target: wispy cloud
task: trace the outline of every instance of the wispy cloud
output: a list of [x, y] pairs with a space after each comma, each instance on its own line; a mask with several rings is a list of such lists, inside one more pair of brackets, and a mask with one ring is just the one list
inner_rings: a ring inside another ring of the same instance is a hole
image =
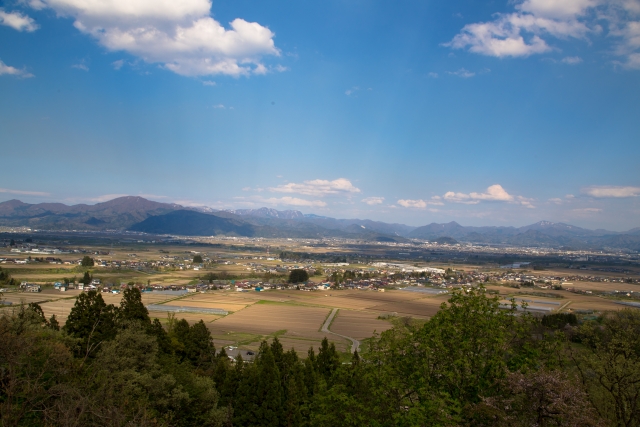
[[582, 62], [583, 62], [582, 58], [576, 56], [573, 56], [569, 57], [565, 57], [560, 61], [566, 64], [572, 65], [576, 65], [581, 63]]
[[51, 194], [47, 192], [28, 191], [22, 190], [16, 190], [12, 189], [0, 188], [0, 193], [31, 196], [42, 197], [47, 197], [51, 196]]
[[592, 197], [599, 198], [625, 198], [636, 197], [640, 196], [640, 187], [626, 186], [593, 186], [582, 189], [582, 193]]
[[459, 70], [451, 72], [452, 71], [447, 72], [447, 74], [457, 76], [463, 78], [468, 78], [472, 77], [476, 75], [476, 73], [465, 69], [466, 68], [460, 68]]
[[0, 59], [0, 75], [10, 75], [21, 78], [31, 78], [35, 76], [23, 69], [18, 69], [12, 66], [7, 65]]
[[77, 64], [73, 64], [72, 67], [83, 71], [89, 71], [89, 69], [87, 65], [83, 63], [79, 63]]
[[353, 185], [348, 179], [342, 178], [337, 179], [332, 181], [319, 179], [306, 181], [302, 183], [291, 183], [269, 188], [270, 192], [294, 193], [313, 196], [342, 195], [348, 195], [361, 192], [361, 190]]
[[123, 66], [125, 62], [123, 59], [118, 60], [114, 61], [111, 64], [115, 70], [120, 70]]
[[215, 86], [217, 85], [215, 81], [206, 80], [201, 83], [205, 86]]
[[369, 198], [362, 199], [362, 202], [372, 206], [374, 205], [378, 205], [383, 203], [385, 199], [384, 197], [367, 197]]

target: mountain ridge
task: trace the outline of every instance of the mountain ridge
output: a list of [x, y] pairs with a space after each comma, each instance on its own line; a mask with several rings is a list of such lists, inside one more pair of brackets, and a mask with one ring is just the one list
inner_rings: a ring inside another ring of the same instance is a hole
[[[224, 234], [263, 237], [294, 237], [309, 238], [332, 237], [351, 238], [378, 241], [406, 241], [410, 239], [486, 244], [505, 244], [517, 246], [570, 247], [578, 249], [597, 249], [608, 248], [640, 251], [640, 226], [623, 233], [599, 229], [591, 230], [569, 224], [552, 222], [545, 220], [521, 227], [505, 226], [463, 226], [454, 221], [446, 223], [433, 223], [418, 227], [397, 223], [389, 223], [364, 219], [339, 219], [291, 210], [280, 211], [270, 208], [227, 210], [216, 210], [204, 207], [194, 208], [175, 204], [152, 201], [139, 196], [125, 196], [92, 205], [85, 204], [67, 205], [60, 203], [29, 204], [16, 199], [0, 202], [0, 226], [28, 226], [36, 229], [59, 230], [134, 230], [165, 234], [178, 234], [215, 235]], [[207, 217], [189, 214], [184, 212], [196, 212]], [[179, 223], [193, 222], [182, 227]], [[178, 211], [182, 213], [169, 215]]]

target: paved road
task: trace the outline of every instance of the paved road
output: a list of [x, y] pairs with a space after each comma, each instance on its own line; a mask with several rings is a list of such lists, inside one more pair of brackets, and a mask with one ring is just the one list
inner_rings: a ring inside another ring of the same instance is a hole
[[353, 353], [359, 349], [360, 343], [359, 341], [353, 338], [339, 334], [333, 332], [329, 330], [329, 326], [331, 323], [338, 310], [337, 308], [333, 308], [332, 312], [330, 314], [322, 327], [321, 331], [327, 333], [335, 335], [346, 339], [352, 341], [351, 353]]

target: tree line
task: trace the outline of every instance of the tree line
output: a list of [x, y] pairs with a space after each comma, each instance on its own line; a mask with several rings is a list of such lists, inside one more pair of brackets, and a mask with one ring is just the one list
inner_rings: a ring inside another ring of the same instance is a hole
[[224, 349], [216, 349], [208, 329], [202, 321], [192, 324], [170, 315], [166, 324], [150, 317], [136, 288], [125, 290], [120, 306], [106, 304], [98, 292], [81, 293], [62, 329], [54, 317], [47, 320], [37, 303], [3, 311], [0, 325], [0, 422], [8, 426], [92, 425], [103, 426], [330, 426], [640, 426], [640, 311], [627, 309], [580, 321], [572, 315], [554, 314], [539, 318], [519, 310], [514, 301], [509, 309], [501, 309], [499, 298], [489, 296], [483, 288], [454, 293], [437, 314], [424, 323], [406, 319], [384, 333], [373, 336], [360, 354], [354, 353], [346, 364], [333, 344], [324, 339], [318, 349], [311, 348], [303, 358], [294, 349], [286, 350], [277, 337], [261, 343], [253, 362], [229, 358]]

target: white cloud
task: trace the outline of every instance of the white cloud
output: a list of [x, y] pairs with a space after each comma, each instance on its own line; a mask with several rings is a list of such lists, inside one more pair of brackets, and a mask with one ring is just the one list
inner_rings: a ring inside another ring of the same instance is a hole
[[83, 33], [93, 36], [103, 46], [112, 51], [125, 51], [140, 58], [149, 63], [157, 63], [178, 74], [188, 76], [197, 76], [223, 74], [234, 76], [246, 76], [266, 73], [266, 68], [262, 61], [263, 57], [281, 55], [274, 43], [275, 34], [266, 27], [254, 22], [248, 22], [239, 18], [232, 21], [229, 28], [224, 27], [210, 16], [211, 0], [100, 0], [31, 0], [29, 4], [36, 9], [46, 7], [53, 9], [61, 16], [68, 16], [75, 19], [74, 26]]
[[439, 77], [438, 73], [434, 72], [429, 72], [427, 75], [427, 77], [433, 78], [437, 78]]
[[124, 63], [124, 60], [120, 59], [113, 62], [111, 64], [115, 70], [119, 70], [123, 67]]
[[21, 78], [29, 78], [34, 77], [34, 75], [25, 71], [24, 69], [18, 69], [14, 67], [6, 65], [1, 59], [0, 62], [0, 75], [12, 75]]
[[19, 195], [36, 196], [43, 197], [47, 197], [51, 195], [50, 193], [46, 192], [27, 191], [21, 190], [17, 190], [2, 188], [0, 188], [0, 193], [12, 194]]
[[369, 198], [362, 199], [362, 202], [372, 206], [374, 205], [378, 205], [383, 203], [385, 199], [384, 197], [367, 197]]
[[216, 86], [216, 82], [214, 81], [213, 81], [206, 80], [201, 83], [205, 86]]
[[83, 71], [89, 71], [89, 70], [88, 66], [83, 63], [79, 63], [77, 64], [73, 64], [72, 67]]
[[[443, 45], [456, 49], [467, 49], [471, 52], [494, 57], [525, 57], [555, 50], [548, 43], [552, 38], [564, 39], [573, 38], [587, 40], [587, 37], [602, 34], [613, 42], [612, 52], [623, 57], [623, 61], [614, 61], [626, 68], [640, 68], [640, 1], [636, 0], [514, 0], [515, 13], [497, 13], [492, 21], [467, 24], [450, 42]], [[582, 61], [579, 57], [566, 57], [561, 61], [570, 64], [576, 64]]]
[[537, 16], [541, 16], [556, 19], [570, 19], [578, 15], [582, 15], [588, 9], [598, 5], [602, 1], [594, 0], [526, 0], [521, 4], [516, 7], [516, 8], [524, 12], [532, 13]]
[[225, 109], [226, 107], [222, 104], [217, 104], [212, 106], [214, 107], [212, 108], [217, 109]]
[[442, 197], [447, 201], [456, 203], [471, 204], [477, 204], [483, 201], [490, 201], [514, 203], [519, 204], [528, 208], [534, 208], [533, 203], [532, 205], [533, 200], [522, 196], [515, 196], [510, 194], [498, 183], [487, 188], [485, 192], [482, 193], [472, 192], [468, 194], [452, 192], [448, 192]]
[[454, 75], [463, 78], [469, 78], [475, 76], [475, 72], [472, 72], [464, 68], [460, 68], [459, 70], [452, 72], [447, 72], [447, 74], [452, 75]]
[[4, 9], [0, 8], [0, 24], [3, 25], [8, 26], [18, 31], [23, 31], [32, 32], [38, 29], [39, 27], [31, 17], [24, 15], [19, 12], [5, 12]]
[[475, 204], [481, 201], [513, 201], [514, 197], [506, 192], [502, 186], [498, 184], [496, 184], [487, 188], [486, 193], [480, 193], [474, 192], [467, 194], [462, 193], [448, 192], [444, 195], [444, 199], [451, 202], [462, 203], [468, 203]]
[[583, 193], [592, 197], [599, 198], [625, 198], [636, 197], [640, 196], [640, 187], [626, 186], [594, 186], [583, 189]]
[[340, 178], [332, 181], [319, 179], [307, 181], [301, 183], [291, 183], [269, 188], [269, 190], [273, 192], [292, 193], [315, 196], [338, 195], [348, 195], [354, 193], [359, 193], [361, 190], [356, 187], [348, 180], [344, 178]]
[[576, 65], [582, 62], [583, 62], [582, 58], [575, 56], [571, 56], [573, 57], [566, 57], [561, 60], [563, 63], [571, 65]]
[[427, 202], [421, 199], [414, 200], [408, 199], [401, 199], [397, 201], [397, 204], [406, 208], [416, 208], [423, 209], [427, 207]]

